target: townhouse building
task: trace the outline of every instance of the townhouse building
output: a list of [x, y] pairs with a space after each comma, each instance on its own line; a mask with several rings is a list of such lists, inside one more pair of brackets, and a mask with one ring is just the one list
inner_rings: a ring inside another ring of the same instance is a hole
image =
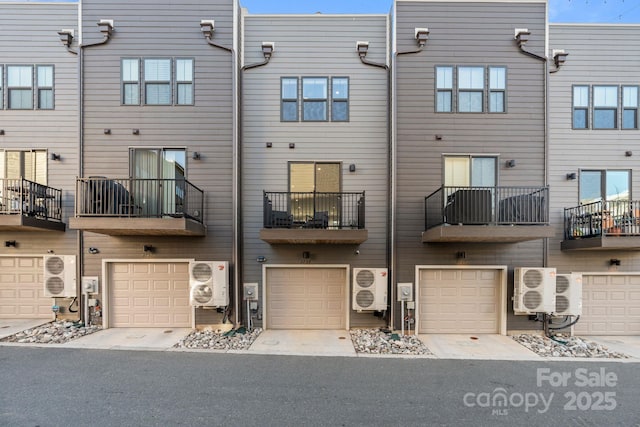
[[640, 331], [640, 267], [638, 253], [640, 231], [638, 227], [640, 212], [636, 194], [640, 177], [637, 169], [638, 111], [640, 76], [638, 69], [640, 58], [635, 53], [640, 34], [640, 27], [632, 25], [551, 24], [549, 31], [550, 47], [557, 52], [564, 51], [566, 63], [549, 77], [549, 182], [553, 189], [550, 200], [554, 235], [549, 240], [548, 265], [564, 272], [581, 272], [583, 281], [583, 315], [574, 330], [576, 334], [605, 335], [637, 335]]
[[[563, 276], [581, 273], [584, 309], [575, 333], [637, 334], [640, 329], [639, 265], [640, 208], [634, 200], [634, 143], [638, 129], [638, 58], [633, 54], [639, 26], [549, 24], [547, 0], [395, 0], [390, 14], [322, 15], [252, 15], [235, 0], [134, 2], [85, 0], [81, 3], [0, 3], [0, 248], [0, 318], [52, 318], [52, 304], [63, 317], [81, 318], [108, 327], [200, 327], [231, 322], [273, 329], [348, 329], [352, 327], [388, 327], [426, 333], [496, 334], [542, 328], [541, 318], [514, 308], [514, 288], [527, 279], [523, 272]], [[53, 301], [49, 281], [62, 291]]]
[[545, 262], [544, 239], [551, 236], [547, 202], [545, 103], [547, 10], [545, 1], [472, 2], [456, 1], [399, 1], [395, 2], [394, 29], [393, 97], [394, 219], [392, 282], [414, 283], [416, 295], [416, 327], [419, 333], [504, 333], [509, 330], [538, 328], [527, 316], [514, 316], [512, 308], [513, 270], [516, 266], [543, 266]]
[[[243, 282], [260, 284], [260, 302], [251, 312], [257, 322], [268, 328], [291, 329], [345, 329], [351, 326], [385, 326], [387, 322], [383, 315], [387, 308], [387, 244], [389, 185], [388, 178], [389, 164], [388, 83], [389, 75], [388, 16], [384, 15], [243, 15], [242, 117], [242, 166]], [[364, 285], [359, 295], [357, 283], [351, 292], [351, 281], [359, 273]]]
[[[49, 319], [53, 318], [52, 305], [59, 304], [61, 316], [78, 316], [70, 311], [78, 311], [77, 301], [65, 298], [53, 300], [52, 296], [64, 294], [65, 289], [55, 282], [47, 293], [43, 287], [43, 263], [47, 255], [76, 255], [77, 232], [67, 228], [67, 218], [73, 214], [75, 181], [78, 171], [79, 130], [78, 125], [78, 57], [68, 52], [61, 46], [57, 32], [63, 28], [78, 34], [78, 5], [53, 3], [41, 4], [7, 3], [1, 5], [0, 22], [0, 277], [0, 318], [34, 318]], [[54, 258], [51, 267], [57, 271], [62, 267]], [[76, 289], [66, 289], [67, 295], [76, 295]]]

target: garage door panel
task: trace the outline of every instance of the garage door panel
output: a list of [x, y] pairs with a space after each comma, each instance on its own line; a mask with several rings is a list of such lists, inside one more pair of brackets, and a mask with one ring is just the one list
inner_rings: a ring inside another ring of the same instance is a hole
[[172, 263], [168, 262], [152, 263], [137, 263], [115, 263], [109, 264], [110, 280], [110, 321], [110, 326], [115, 327], [190, 327], [192, 309], [189, 304], [188, 271], [188, 263]]
[[419, 302], [419, 333], [499, 333], [499, 296], [500, 276], [497, 271], [480, 269], [476, 270], [472, 269], [426, 269], [420, 271], [418, 276], [420, 280], [418, 288]]
[[346, 296], [345, 269], [327, 268], [274, 268], [267, 269], [266, 286], [267, 290], [266, 301], [267, 327], [277, 329], [346, 329]]
[[0, 277], [0, 317], [5, 318], [27, 319], [31, 318], [48, 319], [53, 319], [51, 307], [54, 300], [44, 296], [43, 285], [44, 281], [42, 257], [0, 257], [1, 272]]
[[610, 276], [602, 275], [595, 276], [583, 275], [583, 314], [574, 329], [575, 334], [588, 335], [640, 335], [640, 300], [635, 296], [640, 294], [640, 279], [638, 275], [629, 275], [622, 274]]

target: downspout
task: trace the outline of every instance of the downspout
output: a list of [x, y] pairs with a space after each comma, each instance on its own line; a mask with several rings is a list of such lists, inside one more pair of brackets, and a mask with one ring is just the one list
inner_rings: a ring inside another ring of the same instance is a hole
[[[543, 71], [544, 75], [543, 79], [544, 85], [543, 99], [544, 141], [543, 156], [544, 156], [543, 179], [544, 186], [548, 187], [548, 123], [549, 119], [548, 102], [548, 78], [549, 70], [547, 57], [538, 55], [525, 49], [526, 38], [523, 42], [519, 38], [520, 34], [516, 32], [515, 38], [518, 43], [520, 51], [524, 54], [540, 61], [544, 62], [543, 67]], [[549, 238], [544, 238], [542, 260], [543, 267], [547, 267], [548, 263], [548, 252]], [[527, 36], [528, 34], [528, 30], [524, 30]], [[547, 42], [545, 39], [545, 51]], [[548, 34], [548, 28], [546, 32]]]
[[237, 1], [233, 1], [233, 18], [234, 20], [232, 41], [233, 47], [231, 48], [213, 42], [214, 20], [201, 20], [200, 25], [205, 39], [209, 45], [227, 52], [231, 54], [232, 60], [232, 174], [232, 257], [234, 290], [233, 291], [234, 305], [233, 309], [234, 315], [234, 324], [237, 329], [240, 321], [239, 310], [239, 289], [241, 277], [239, 265], [240, 259], [239, 230], [239, 216], [240, 214], [238, 201], [239, 183], [239, 170], [238, 131], [238, 92], [237, 63], [237, 42], [238, 28], [237, 24], [238, 14], [238, 6]]
[[[390, 109], [391, 105], [390, 86], [391, 82], [391, 69], [388, 65], [367, 60], [366, 57], [367, 50], [361, 50], [361, 47], [366, 45], [368, 49], [368, 42], [357, 42], [356, 46], [361, 62], [366, 65], [383, 69], [386, 71], [387, 83], [387, 89], [389, 92], [387, 96], [387, 107]], [[393, 226], [392, 219], [388, 211], [387, 213], [387, 242], [386, 246], [387, 260], [387, 265], [389, 265], [391, 273], [390, 278], [393, 276], [393, 269], [391, 266], [391, 262], [392, 258], [390, 248], [391, 246], [390, 241], [391, 237], [389, 233], [392, 226]], [[387, 325], [388, 328], [393, 329], [394, 304], [393, 297], [393, 280], [390, 279], [391, 285], [391, 290], [387, 303], [389, 308], [389, 315]], [[393, 168], [391, 165], [392, 160], [390, 157], [388, 164], [388, 176], [392, 174]], [[391, 142], [391, 125], [387, 132], [388, 143], [387, 141], [387, 146], [389, 146]], [[392, 181], [390, 178], [387, 188], [388, 193], [391, 194], [392, 188]]]
[[[397, 190], [396, 191], [397, 175], [397, 136], [396, 132], [397, 124], [397, 100], [395, 96], [396, 90], [396, 68], [398, 56], [402, 55], [415, 54], [422, 52], [426, 43], [426, 39], [419, 41], [418, 49], [399, 52], [395, 51], [395, 39], [394, 37], [392, 51], [392, 60], [390, 74], [390, 82], [391, 127], [390, 131], [391, 139], [391, 159], [390, 166], [391, 170], [390, 183], [391, 192], [390, 223], [389, 229], [390, 233], [390, 243], [391, 251], [390, 260], [392, 291], [392, 300], [393, 298], [393, 283], [397, 283], [397, 275], [396, 271], [397, 265], [396, 222]], [[393, 319], [395, 306], [394, 301], [391, 301], [391, 318]], [[395, 9], [393, 12], [394, 21], [393, 26], [395, 34]], [[401, 324], [404, 326], [404, 319], [400, 318]], [[414, 331], [416, 331], [416, 325], [414, 325]], [[426, 29], [421, 29], [424, 31], [429, 31]]]
[[[78, 89], [79, 127], [78, 154], [78, 177], [83, 177], [84, 163], [84, 104], [83, 100], [84, 96], [84, 49], [94, 46], [105, 44], [110, 40], [113, 22], [99, 21], [98, 26], [107, 25], [107, 28], [103, 31], [104, 37], [102, 41], [91, 44], [83, 45], [82, 4], [81, 0], [78, 5], [79, 44], [77, 52], [70, 51], [78, 55]], [[78, 229], [77, 236], [77, 251], [78, 257], [77, 270], [78, 278], [82, 275], [84, 263], [84, 254], [83, 250], [84, 242], [84, 231]], [[90, 320], [87, 313], [83, 313], [81, 318], [87, 326]], [[75, 215], [77, 200], [77, 191], [76, 191], [74, 207], [74, 215]]]

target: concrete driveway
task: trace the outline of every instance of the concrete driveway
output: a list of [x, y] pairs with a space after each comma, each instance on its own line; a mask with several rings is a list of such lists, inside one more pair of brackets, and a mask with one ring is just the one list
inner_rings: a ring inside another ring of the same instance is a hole
[[542, 360], [539, 356], [516, 342], [509, 336], [486, 334], [471, 335], [459, 334], [434, 334], [430, 335], [419, 335], [420, 339], [437, 358], [448, 359], [473, 359], [496, 360]]
[[167, 350], [173, 347], [181, 338], [186, 336], [191, 332], [191, 328], [111, 328], [102, 330], [56, 346], [70, 348], [102, 349], [139, 350]]
[[269, 354], [288, 355], [311, 356], [357, 356], [351, 340], [349, 331], [343, 330], [266, 330], [260, 334], [248, 350], [229, 351], [230, 353], [234, 352], [254, 354]]
[[19, 332], [39, 326], [50, 322], [54, 320], [52, 319], [0, 319], [0, 339], [4, 338], [8, 336], [13, 335]]

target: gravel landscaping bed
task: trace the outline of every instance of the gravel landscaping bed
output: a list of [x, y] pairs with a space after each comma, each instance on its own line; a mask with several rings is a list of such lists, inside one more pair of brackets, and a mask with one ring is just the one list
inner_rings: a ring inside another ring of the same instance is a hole
[[527, 334], [511, 336], [515, 341], [541, 356], [550, 357], [573, 357], [596, 358], [608, 358], [621, 359], [630, 357], [628, 355], [610, 350], [606, 347], [600, 344], [579, 337], [559, 336], [554, 337], [559, 341], [556, 341], [541, 335]]
[[85, 327], [83, 323], [79, 322], [63, 321], [56, 321], [33, 328], [25, 330], [4, 338], [0, 340], [2, 342], [25, 343], [54, 344], [61, 343], [65, 343], [72, 340], [101, 330], [101, 326], [94, 326]]
[[420, 355], [430, 355], [432, 354], [426, 346], [414, 335], [402, 335], [398, 333], [392, 333], [377, 329], [352, 329], [350, 332], [352, 342], [357, 353], [378, 354]]
[[207, 330], [201, 331], [194, 331], [174, 345], [175, 348], [202, 349], [231, 350], [247, 350], [263, 330], [260, 328], [254, 328], [251, 332], [242, 330], [232, 331], [224, 333], [219, 331], [211, 331]]

